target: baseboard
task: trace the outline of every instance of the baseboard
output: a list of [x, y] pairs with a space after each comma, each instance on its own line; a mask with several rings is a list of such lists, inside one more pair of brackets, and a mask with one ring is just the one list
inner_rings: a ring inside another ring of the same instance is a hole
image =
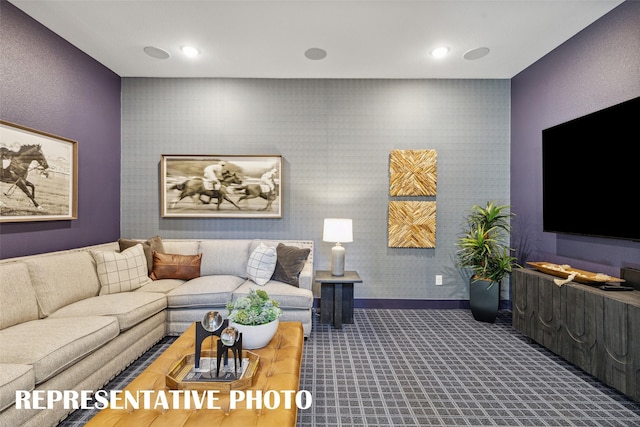
[[[354, 308], [369, 308], [392, 309], [469, 309], [469, 300], [428, 300], [406, 299], [354, 299]], [[500, 300], [500, 309], [510, 309], [511, 305], [511, 301]], [[316, 298], [314, 302], [314, 307], [320, 307], [320, 299]]]

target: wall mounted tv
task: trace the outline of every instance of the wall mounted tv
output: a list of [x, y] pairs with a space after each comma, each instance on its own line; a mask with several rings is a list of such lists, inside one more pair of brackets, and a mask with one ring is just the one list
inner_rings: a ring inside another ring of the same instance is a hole
[[543, 231], [550, 232], [593, 236], [640, 241], [640, 210], [636, 207], [640, 201], [640, 96], [630, 100], [549, 128], [542, 131]]

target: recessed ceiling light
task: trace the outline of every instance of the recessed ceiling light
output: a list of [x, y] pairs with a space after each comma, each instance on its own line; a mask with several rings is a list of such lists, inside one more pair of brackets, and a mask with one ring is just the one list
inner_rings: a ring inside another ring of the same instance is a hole
[[448, 53], [449, 52], [449, 48], [447, 47], [439, 47], [437, 48], [436, 48], [431, 51], [431, 55], [436, 58], [441, 58], [445, 57]]
[[182, 53], [189, 57], [195, 57], [199, 55], [201, 53], [200, 52], [197, 48], [190, 46], [182, 46], [181, 49]]
[[319, 48], [311, 48], [307, 50], [306, 50], [304, 54], [306, 58], [310, 59], [311, 60], [319, 60], [323, 59], [327, 56], [327, 52], [323, 49]]
[[482, 47], [474, 49], [468, 51], [463, 55], [464, 59], [470, 60], [474, 60], [479, 59], [487, 55], [490, 51], [490, 49], [486, 47]]
[[143, 49], [146, 54], [154, 58], [159, 59], [167, 59], [171, 56], [170, 55], [166, 50], [152, 46], [147, 46], [143, 48]]

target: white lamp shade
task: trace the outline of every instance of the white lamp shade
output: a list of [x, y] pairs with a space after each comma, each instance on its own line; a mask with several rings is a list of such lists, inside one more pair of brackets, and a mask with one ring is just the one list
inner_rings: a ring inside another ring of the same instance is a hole
[[323, 241], [330, 242], [341, 243], [353, 241], [352, 228], [352, 219], [334, 218], [324, 218]]

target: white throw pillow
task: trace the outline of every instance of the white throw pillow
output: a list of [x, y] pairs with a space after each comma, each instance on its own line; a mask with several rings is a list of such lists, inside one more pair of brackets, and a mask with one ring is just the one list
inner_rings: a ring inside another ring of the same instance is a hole
[[264, 286], [269, 281], [272, 276], [276, 266], [277, 256], [277, 252], [275, 247], [266, 246], [263, 242], [250, 254], [247, 266], [247, 274], [248, 278], [260, 286]]
[[130, 291], [134, 290], [150, 282], [152, 280], [148, 277], [147, 262], [142, 244], [138, 244], [121, 252], [109, 251], [91, 251], [96, 263], [98, 276], [101, 286], [99, 295], [104, 295]]

